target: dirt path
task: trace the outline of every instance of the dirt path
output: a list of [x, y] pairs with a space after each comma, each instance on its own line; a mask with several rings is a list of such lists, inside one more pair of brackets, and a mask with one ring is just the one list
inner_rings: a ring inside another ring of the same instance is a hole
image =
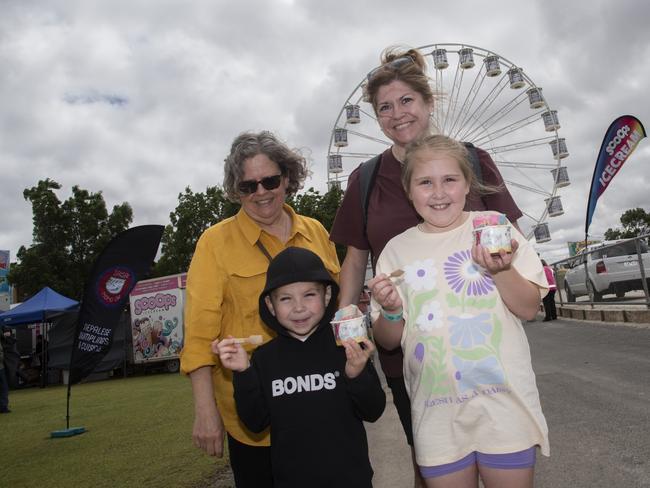
[[234, 480], [230, 469], [228, 465], [219, 468], [213, 475], [203, 482], [196, 485], [195, 488], [235, 488]]

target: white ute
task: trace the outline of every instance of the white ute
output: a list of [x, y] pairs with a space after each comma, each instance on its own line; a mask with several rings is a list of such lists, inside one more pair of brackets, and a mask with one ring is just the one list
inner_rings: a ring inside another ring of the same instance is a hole
[[[635, 240], [627, 240], [611, 241], [589, 246], [587, 251], [577, 255], [570, 263], [570, 268], [566, 273], [564, 279], [564, 288], [568, 302], [574, 302], [577, 296], [589, 295], [590, 287], [593, 291], [594, 301], [601, 301], [604, 294], [614, 294], [621, 299], [627, 291], [636, 290], [643, 290], [643, 286]], [[647, 244], [643, 241], [639, 241], [641, 254], [646, 281], [650, 278], [650, 255]], [[588, 280], [585, 279], [585, 258], [587, 263]]]

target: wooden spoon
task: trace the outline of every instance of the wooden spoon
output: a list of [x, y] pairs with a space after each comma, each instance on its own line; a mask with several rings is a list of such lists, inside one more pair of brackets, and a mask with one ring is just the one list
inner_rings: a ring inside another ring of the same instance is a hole
[[240, 344], [245, 344], [247, 343], [253, 345], [261, 345], [263, 341], [263, 339], [262, 335], [252, 335], [246, 338], [236, 338], [235, 337], [234, 342]]
[[401, 269], [398, 269], [393, 271], [387, 276], [390, 278], [397, 278], [401, 277], [404, 273], [405, 272]]

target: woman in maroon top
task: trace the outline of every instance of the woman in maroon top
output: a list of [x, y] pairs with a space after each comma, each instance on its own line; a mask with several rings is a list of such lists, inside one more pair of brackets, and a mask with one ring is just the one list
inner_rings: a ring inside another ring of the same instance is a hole
[[[382, 53], [382, 65], [369, 73], [365, 89], [365, 101], [371, 103], [382, 131], [394, 144], [381, 155], [375, 180], [370, 192], [365, 232], [359, 180], [359, 167], [351, 173], [343, 200], [336, 217], [330, 236], [332, 241], [347, 246], [347, 253], [340, 272], [340, 307], [357, 302], [364, 283], [369, 254], [376, 260], [389, 240], [420, 221], [401, 184], [401, 167], [407, 143], [435, 130], [431, 126], [434, 97], [426, 72], [426, 64], [421, 54], [413, 48], [407, 51], [389, 48]], [[502, 177], [488, 153], [477, 148], [483, 183], [490, 186], [503, 188], [499, 192], [481, 196], [469, 195], [467, 210], [494, 210], [505, 214], [514, 225], [522, 214], [503, 183]], [[386, 351], [378, 346], [379, 358], [411, 450], [413, 443], [409, 400], [405, 388], [402, 369], [403, 358], [401, 349]], [[414, 468], [415, 486], [424, 486], [418, 470]]]

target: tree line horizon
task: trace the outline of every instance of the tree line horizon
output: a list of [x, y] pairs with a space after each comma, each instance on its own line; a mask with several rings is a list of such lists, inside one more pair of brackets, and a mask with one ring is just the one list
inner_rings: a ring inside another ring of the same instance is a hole
[[[55, 192], [63, 186], [52, 179], [46, 179], [23, 191], [23, 197], [32, 204], [33, 224], [32, 243], [29, 247], [21, 246], [16, 254], [16, 263], [11, 264], [8, 280], [17, 290], [18, 301], [23, 301], [47, 286], [66, 296], [79, 301], [82, 297], [86, 279], [97, 256], [114, 236], [127, 229], [133, 221], [133, 209], [127, 201], [113, 207], [109, 214], [102, 191], [90, 192], [74, 184], [70, 198], [60, 201]], [[195, 192], [188, 185], [178, 196], [177, 206], [171, 212], [161, 242], [161, 256], [152, 269], [151, 278], [187, 272], [197, 240], [208, 227], [234, 215], [239, 211], [240, 205], [227, 200], [221, 185], [206, 186], [205, 192]], [[343, 195], [343, 191], [335, 186], [323, 194], [311, 187], [286, 200], [297, 213], [314, 218], [330, 231]], [[650, 232], [650, 213], [639, 207], [626, 210], [620, 217], [621, 227], [607, 230], [603, 236], [608, 240], [634, 237]], [[346, 248], [337, 245], [337, 252], [342, 263]]]
[[[77, 301], [82, 298], [86, 280], [97, 257], [113, 237], [129, 228], [135, 214], [129, 202], [114, 205], [109, 213], [102, 191], [92, 192], [74, 184], [71, 196], [64, 201], [60, 200], [55, 192], [63, 186], [53, 179], [47, 178], [23, 191], [23, 197], [31, 203], [33, 220], [32, 245], [21, 245], [16, 254], [16, 262], [11, 264], [8, 280], [17, 290], [18, 302], [30, 297], [46, 286]], [[236, 214], [241, 206], [228, 200], [221, 186], [209, 186], [202, 192], [195, 192], [188, 185], [178, 196], [177, 206], [170, 214], [161, 242], [161, 256], [152, 269], [151, 278], [186, 272], [189, 266], [197, 240], [208, 227]], [[311, 187], [286, 200], [298, 213], [317, 219], [328, 229], [331, 227], [342, 197], [342, 190], [335, 188], [323, 194]], [[344, 248], [339, 248], [339, 258], [343, 258]]]

